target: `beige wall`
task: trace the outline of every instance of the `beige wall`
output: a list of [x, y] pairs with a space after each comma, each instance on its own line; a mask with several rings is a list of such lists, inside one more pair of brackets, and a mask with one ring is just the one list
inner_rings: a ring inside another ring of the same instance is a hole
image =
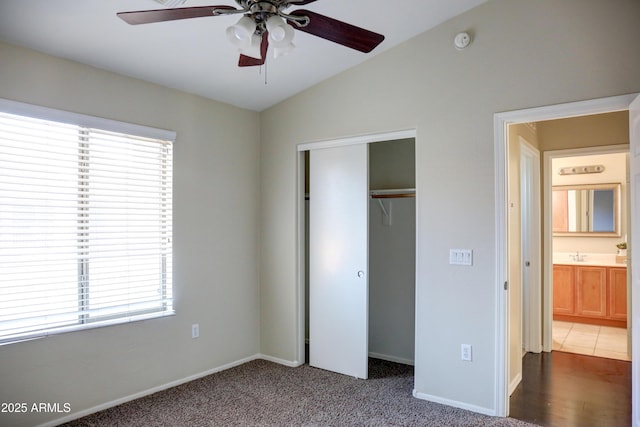
[[[176, 315], [172, 317], [61, 335], [33, 341], [0, 346], [0, 402], [48, 402], [69, 403], [75, 413], [228, 364], [259, 353], [258, 249], [259, 245], [259, 114], [5, 44], [0, 44], [0, 97], [55, 108], [177, 131], [174, 153], [174, 290]], [[0, 426], [33, 426], [68, 414], [11, 414], [1, 413]], [[191, 323], [200, 323], [200, 339], [191, 339]]]
[[369, 183], [370, 189], [390, 189], [415, 188], [415, 143], [413, 139], [407, 139], [388, 142], [381, 142], [370, 144], [369, 157]]
[[537, 130], [539, 137], [541, 151], [548, 151], [625, 144], [629, 144], [629, 115], [627, 111], [616, 112], [537, 122]]
[[[320, 140], [412, 128], [417, 129], [416, 151], [417, 219], [416, 391], [424, 397], [490, 413], [496, 410], [496, 301], [495, 198], [493, 114], [498, 112], [608, 96], [640, 91], [640, 51], [631, 41], [640, 38], [636, 17], [640, 15], [640, 3], [633, 0], [617, 0], [613, 3], [599, 0], [493, 0], [354, 68], [326, 81], [262, 113], [262, 152], [261, 189], [262, 193], [261, 348], [264, 353], [289, 361], [298, 359], [296, 231], [296, 144]], [[473, 268], [448, 265], [449, 248], [469, 248], [474, 250]], [[456, 51], [451, 41], [460, 30], [470, 30], [476, 39], [466, 51]], [[472, 363], [460, 361], [460, 344], [473, 344], [474, 358]]]

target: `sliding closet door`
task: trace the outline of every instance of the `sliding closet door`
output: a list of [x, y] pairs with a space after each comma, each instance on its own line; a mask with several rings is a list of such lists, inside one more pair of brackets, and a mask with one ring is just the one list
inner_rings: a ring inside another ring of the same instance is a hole
[[310, 154], [310, 258], [309, 311], [310, 365], [316, 367], [360, 378], [367, 379], [368, 347], [368, 148], [366, 143], [341, 147], [312, 150]]

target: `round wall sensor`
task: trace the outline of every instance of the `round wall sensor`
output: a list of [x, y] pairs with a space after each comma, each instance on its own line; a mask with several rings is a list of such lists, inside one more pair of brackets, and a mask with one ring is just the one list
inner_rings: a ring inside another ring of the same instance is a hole
[[468, 33], [464, 32], [461, 32], [456, 35], [454, 39], [454, 44], [456, 48], [460, 50], [466, 48], [471, 42], [471, 37]]

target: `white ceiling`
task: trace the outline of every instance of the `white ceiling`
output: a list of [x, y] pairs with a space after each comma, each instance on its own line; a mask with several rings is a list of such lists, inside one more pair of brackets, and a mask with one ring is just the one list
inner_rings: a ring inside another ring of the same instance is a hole
[[[247, 109], [261, 111], [309, 87], [358, 64], [487, 0], [319, 0], [306, 6], [292, 7], [286, 11], [303, 8], [383, 34], [387, 39], [370, 54], [365, 54], [299, 31], [295, 33], [296, 50], [287, 56], [276, 59], [268, 57], [266, 67], [237, 68], [238, 53], [226, 40], [225, 29], [237, 21], [239, 16], [221, 16], [130, 26], [116, 16], [116, 12], [155, 9], [163, 7], [151, 0], [0, 0], [0, 40], [140, 79], [203, 96]], [[187, 0], [185, 6], [221, 5], [237, 6], [233, 0]]]

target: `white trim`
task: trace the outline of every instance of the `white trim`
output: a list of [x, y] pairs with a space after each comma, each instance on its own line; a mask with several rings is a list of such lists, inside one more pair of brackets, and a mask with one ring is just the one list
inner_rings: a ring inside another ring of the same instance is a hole
[[414, 389], [413, 394], [414, 397], [419, 399], [441, 404], [462, 409], [467, 410], [481, 414], [491, 416], [497, 416], [496, 412], [492, 409], [469, 404], [462, 402], [449, 399], [440, 398], [440, 397], [423, 393], [418, 392]]
[[[544, 155], [554, 158], [584, 156], [600, 154], [604, 154], [625, 153], [629, 152], [629, 144], [619, 144], [615, 145], [599, 146], [568, 149], [544, 151]], [[552, 171], [545, 171], [545, 179], [552, 177]]]
[[267, 360], [260, 353], [206, 371], [177, 380], [114, 400], [80, 411], [72, 413], [64, 417], [41, 424], [37, 427], [52, 427], [78, 419], [128, 402], [162, 391], [208, 376], [216, 373], [236, 367], [254, 360], [263, 359]]
[[496, 257], [495, 275], [496, 279], [495, 286], [496, 314], [494, 319], [495, 323], [495, 362], [494, 366], [496, 378], [494, 390], [495, 408], [495, 415], [504, 417], [508, 416], [508, 391], [509, 363], [508, 345], [509, 325], [509, 291], [504, 289], [504, 284], [508, 282], [507, 257], [508, 244], [507, 237], [507, 212], [508, 196], [506, 186], [507, 182], [507, 120], [500, 114], [495, 114], [494, 119], [494, 135], [495, 145], [494, 149], [495, 179], [495, 228], [496, 239], [495, 243]]
[[305, 180], [306, 171], [305, 166], [305, 152], [297, 151], [297, 193], [297, 224], [296, 235], [297, 249], [296, 253], [297, 259], [297, 274], [296, 279], [299, 286], [296, 286], [297, 296], [296, 324], [298, 340], [297, 356], [297, 360], [302, 361], [306, 361], [306, 344], [308, 344], [308, 339], [306, 336], [306, 291], [305, 287], [306, 275], [306, 244], [305, 239], [306, 215]]
[[[502, 287], [507, 278], [506, 227], [506, 209], [507, 205], [506, 190], [506, 137], [507, 124], [534, 122], [553, 119], [627, 110], [631, 102], [639, 95], [637, 93], [606, 98], [555, 105], [494, 114], [495, 189], [496, 229], [496, 265], [495, 269], [496, 279], [496, 302], [497, 308], [495, 336], [496, 346], [496, 375], [495, 392], [496, 414], [500, 416], [508, 416], [508, 405], [509, 399], [506, 381], [508, 377], [508, 356], [507, 352], [508, 344], [508, 306]], [[543, 335], [548, 336], [550, 331], [543, 327]], [[549, 262], [549, 254], [545, 253], [545, 263]]]
[[296, 361], [289, 361], [279, 358], [274, 357], [267, 355], [261, 354], [256, 358], [263, 360], [264, 360], [275, 363], [285, 366], [293, 368], [296, 368], [300, 366], [304, 365], [304, 362]]
[[414, 364], [414, 360], [400, 357], [373, 352], [369, 352], [369, 357], [372, 358], [388, 361], [413, 366]]
[[554, 119], [596, 114], [627, 110], [630, 103], [638, 94], [627, 94], [623, 95], [598, 99], [566, 103], [520, 110], [496, 113], [494, 117], [500, 119], [501, 123], [509, 124], [535, 122]]
[[359, 144], [406, 139], [412, 138], [416, 138], [416, 129], [410, 129], [408, 130], [403, 130], [355, 136], [314, 142], [302, 143], [297, 145], [297, 151], [305, 151], [317, 149], [340, 147]]
[[123, 122], [72, 112], [45, 107], [0, 98], [0, 110], [10, 114], [20, 115], [44, 120], [53, 121], [115, 132], [168, 141], [175, 142], [176, 138], [176, 132], [168, 130], [159, 129], [141, 125]]
[[520, 372], [511, 382], [509, 386], [509, 395], [511, 396], [519, 384], [521, 383], [522, 379], [522, 372]]
[[[628, 157], [629, 172], [628, 177], [629, 184], [627, 192], [630, 196], [627, 210], [630, 235], [631, 268], [628, 272], [628, 279], [631, 284], [630, 289], [631, 293], [628, 326], [631, 326], [632, 385], [632, 425], [640, 427], [640, 347], [640, 333], [639, 314], [637, 310], [640, 310], [640, 289], [638, 289], [638, 279], [637, 275], [640, 269], [640, 259], [638, 250], [633, 248], [640, 247], [640, 233], [638, 229], [638, 216], [640, 205], [640, 188], [638, 188], [640, 173], [640, 127], [640, 95], [629, 106], [630, 150], [633, 154]], [[636, 306], [636, 312], [632, 308]]]

